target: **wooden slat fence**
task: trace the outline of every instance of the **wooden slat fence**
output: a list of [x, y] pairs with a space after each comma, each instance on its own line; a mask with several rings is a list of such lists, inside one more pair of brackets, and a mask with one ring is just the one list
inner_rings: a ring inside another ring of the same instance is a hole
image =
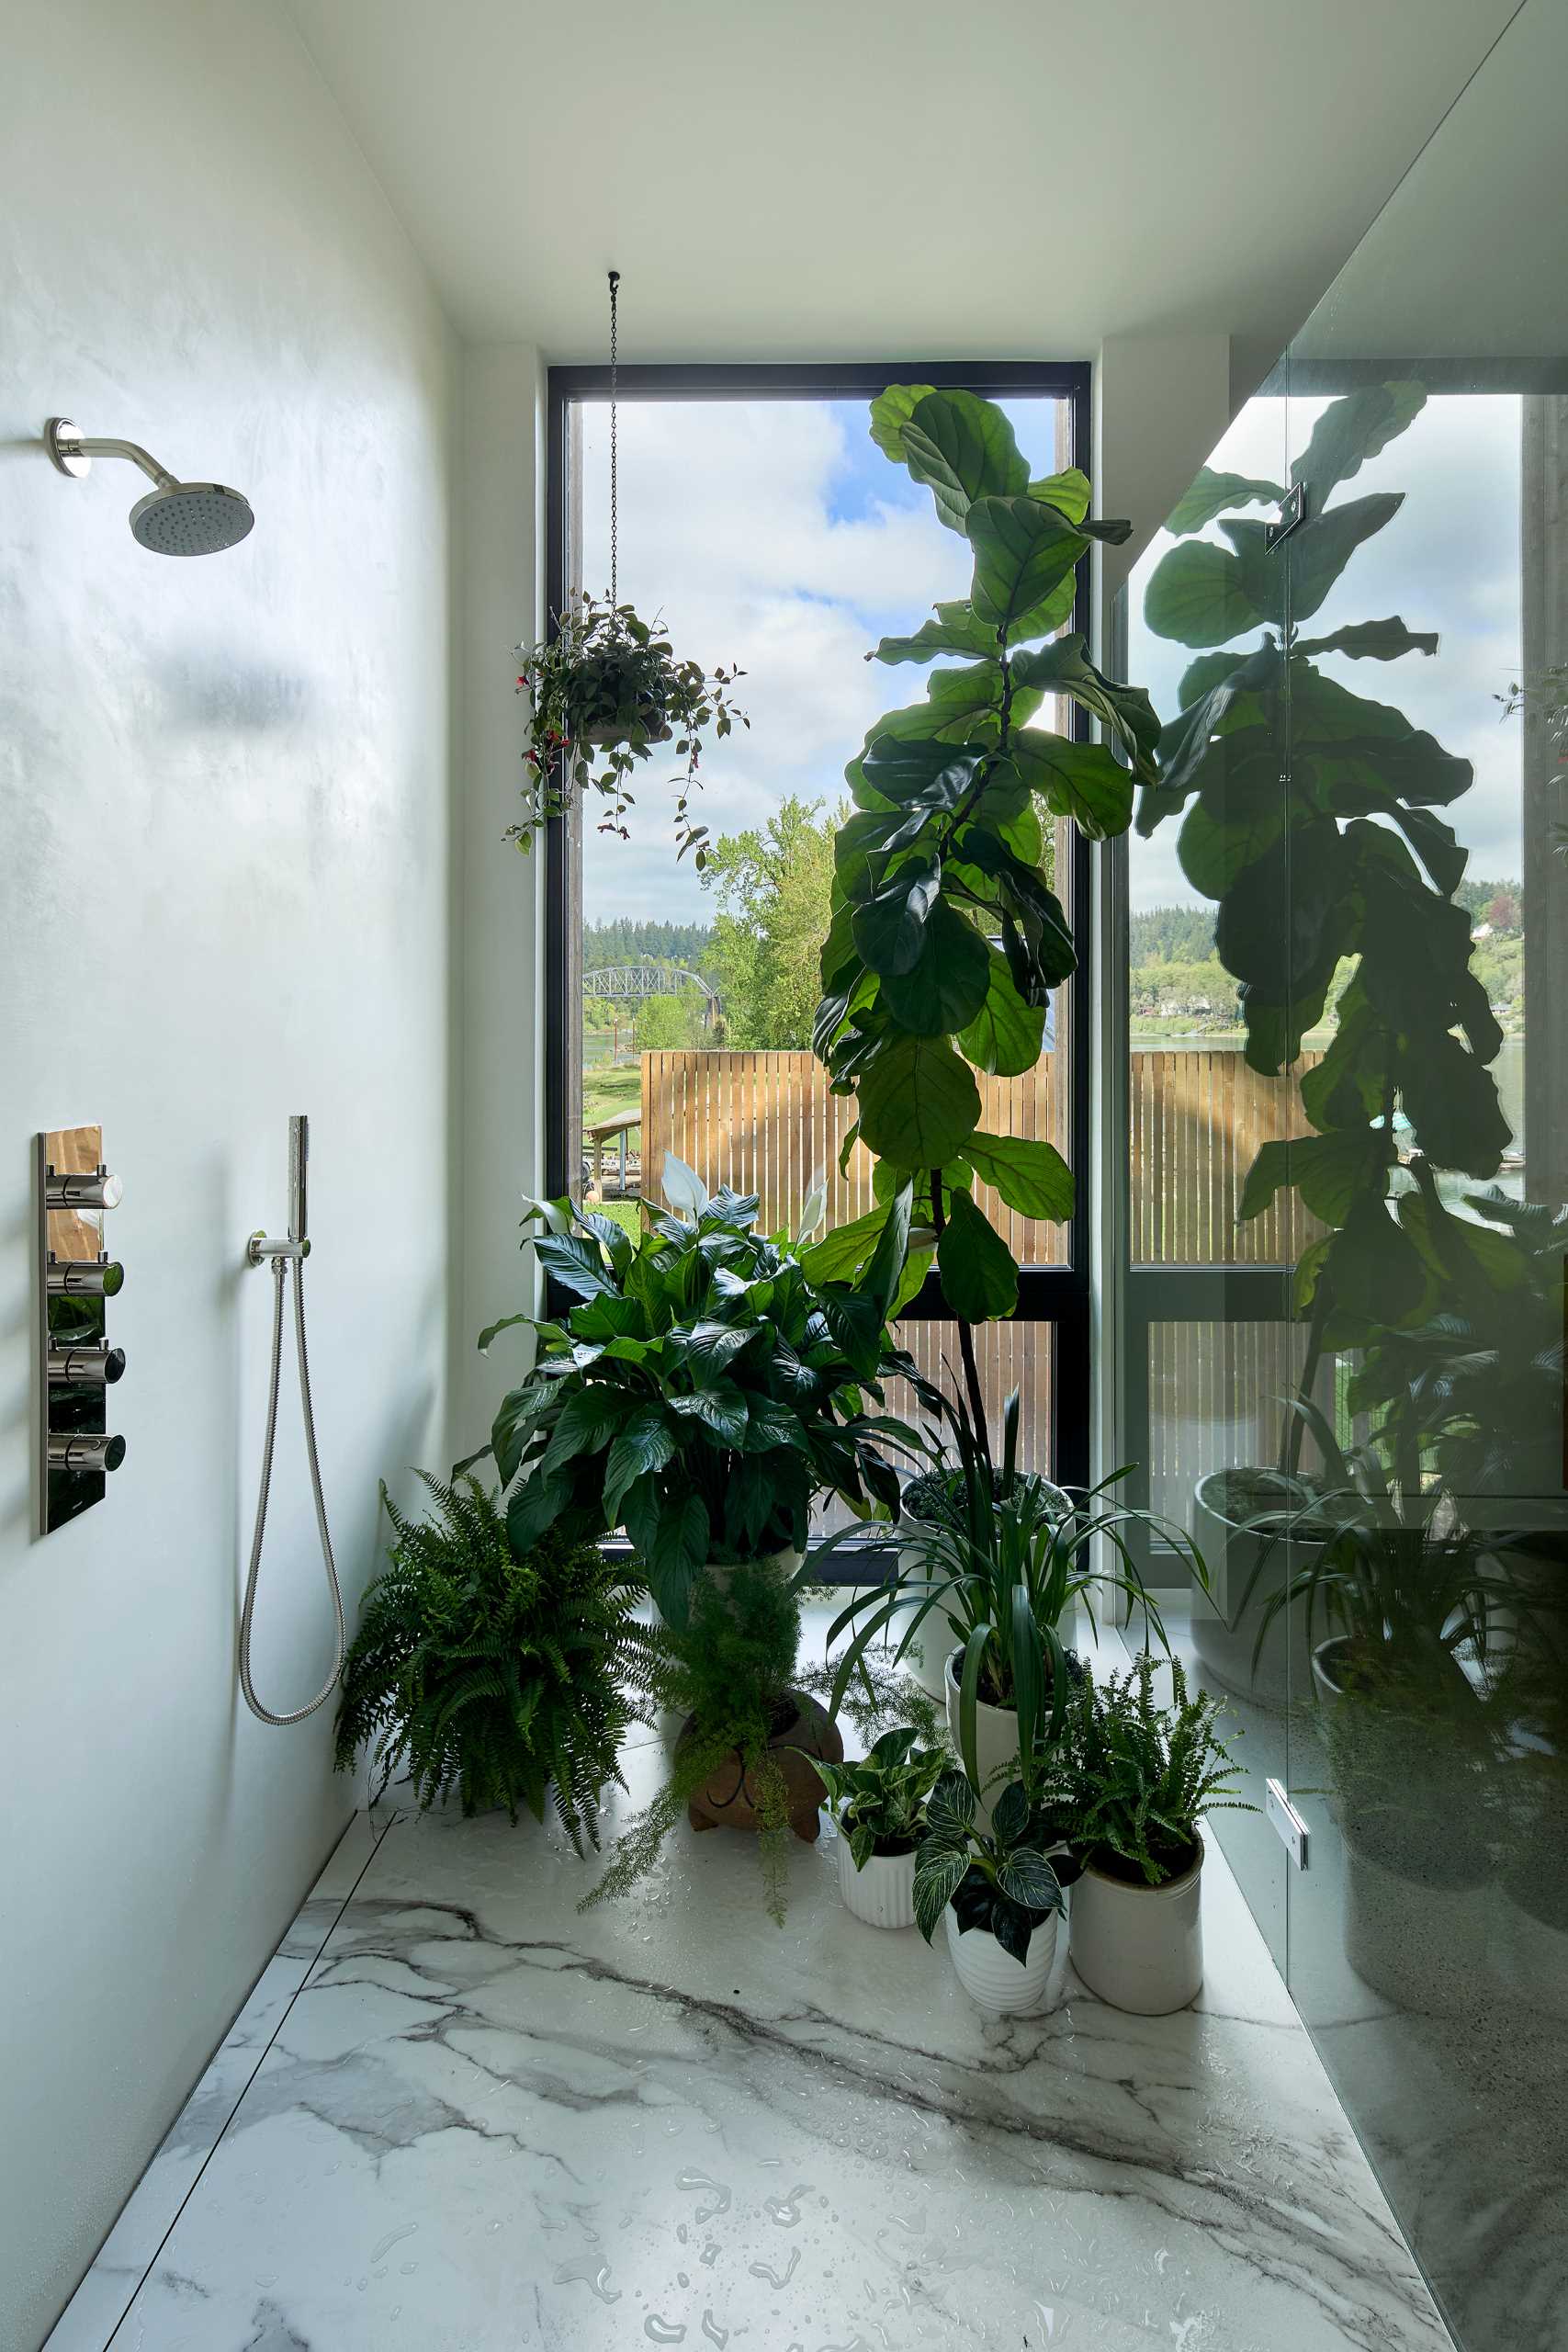
[[[1261, 1144], [1303, 1131], [1295, 1078], [1268, 1080], [1248, 1069], [1239, 1050], [1221, 1048], [1203, 1051], [1140, 1051], [1130, 1056], [1131, 1253], [1134, 1264], [1253, 1265], [1292, 1261], [1319, 1228], [1287, 1192], [1267, 1214], [1244, 1226], [1236, 1222], [1241, 1186]], [[853, 1101], [830, 1094], [821, 1066], [807, 1052], [682, 1049], [642, 1056], [642, 1168], [645, 1196], [656, 1200], [663, 1155], [671, 1150], [709, 1182], [761, 1195], [761, 1222], [769, 1231], [794, 1225], [814, 1181], [828, 1182], [829, 1224], [847, 1223], [874, 1207], [871, 1156], [857, 1142], [843, 1170], [838, 1166], [842, 1141], [854, 1117]], [[1066, 1152], [1066, 1105], [1059, 1101], [1055, 1056], [1019, 1079], [982, 1080], [983, 1125], [990, 1132], [1050, 1140]], [[1012, 1213], [987, 1187], [976, 1195], [1021, 1262], [1046, 1265], [1064, 1261], [1064, 1229]]]

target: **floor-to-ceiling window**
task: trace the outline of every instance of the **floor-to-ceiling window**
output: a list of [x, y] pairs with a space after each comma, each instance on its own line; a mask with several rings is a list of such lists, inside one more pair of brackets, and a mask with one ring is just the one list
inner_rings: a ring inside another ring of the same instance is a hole
[[[844, 1223], [872, 1207], [871, 1161], [859, 1146], [841, 1150], [853, 1107], [832, 1095], [810, 1048], [837, 827], [849, 803], [843, 770], [881, 715], [924, 699], [929, 671], [873, 659], [881, 639], [913, 632], [939, 601], [966, 594], [973, 560], [966, 541], [936, 520], [930, 494], [885, 457], [869, 432], [869, 401], [889, 382], [958, 383], [1002, 401], [1035, 475], [1086, 462], [1087, 370], [1074, 366], [620, 370], [617, 422], [616, 587], [648, 619], [661, 615], [679, 655], [740, 673], [732, 694], [750, 723], [705, 752], [692, 813], [707, 828], [704, 863], [678, 854], [671, 779], [685, 763], [654, 750], [621, 830], [605, 830], [600, 806], [557, 825], [549, 847], [549, 1182], [630, 1223], [659, 1200], [664, 1155], [675, 1153], [705, 1180], [759, 1195], [765, 1227], [792, 1228], [813, 1185], [827, 1184], [829, 1222]], [[1066, 1227], [1016, 1217], [997, 1207], [1024, 1272], [1018, 1316], [980, 1334], [981, 1372], [993, 1410], [1018, 1387], [1029, 1460], [1073, 1478], [1088, 1467], [1088, 1248], [1083, 1211]], [[612, 573], [608, 371], [552, 371], [550, 603], [606, 592]], [[989, 1081], [993, 1125], [1049, 1140], [1081, 1168], [1088, 1107], [1087, 983], [1080, 977], [1058, 993], [1039, 1066], [1020, 1079]], [[1070, 827], [1050, 822], [1055, 888], [1072, 917], [1087, 970], [1087, 852]], [[902, 1336], [923, 1367], [940, 1375], [952, 1335], [934, 1281], [905, 1317]], [[1071, 716], [1046, 704], [1040, 721], [1071, 729]]]

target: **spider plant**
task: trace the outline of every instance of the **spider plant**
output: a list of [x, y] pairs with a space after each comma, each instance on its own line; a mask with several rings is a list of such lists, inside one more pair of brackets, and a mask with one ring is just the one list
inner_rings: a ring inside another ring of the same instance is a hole
[[979, 1442], [966, 1401], [942, 1399], [963, 1470], [963, 1524], [921, 1528], [909, 1547], [917, 1565], [891, 1583], [854, 1596], [832, 1624], [829, 1645], [853, 1630], [838, 1668], [835, 1705], [874, 1644], [896, 1638], [896, 1657], [902, 1659], [929, 1617], [946, 1625], [960, 1648], [958, 1737], [964, 1768], [979, 1790], [976, 1710], [980, 1702], [1018, 1713], [1019, 1754], [1031, 1757], [1040, 1737], [1059, 1732], [1073, 1669], [1061, 1628], [1080, 1604], [1096, 1630], [1095, 1601], [1124, 1600], [1144, 1615], [1145, 1647], [1152, 1636], [1169, 1650], [1160, 1612], [1135, 1564], [1128, 1539], [1134, 1529], [1157, 1530], [1166, 1535], [1206, 1589], [1207, 1578], [1201, 1557], [1182, 1532], [1140, 1510], [1119, 1503], [1111, 1494], [1125, 1468], [1085, 1489], [1066, 1488], [1018, 1468], [1020, 1396], [1015, 1390], [1003, 1408], [1000, 1465], [995, 1467]]

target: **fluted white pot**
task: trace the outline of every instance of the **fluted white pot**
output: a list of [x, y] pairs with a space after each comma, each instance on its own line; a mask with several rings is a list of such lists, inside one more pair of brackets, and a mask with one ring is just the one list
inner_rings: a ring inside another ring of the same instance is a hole
[[977, 2007], [994, 2015], [1030, 2014], [1044, 2007], [1056, 1946], [1057, 1915], [1052, 1912], [1032, 1930], [1027, 1961], [1020, 1963], [987, 1929], [972, 1928], [961, 1933], [951, 1905], [944, 1915], [948, 1946], [961, 1984]]
[[839, 1879], [840, 1894], [848, 1911], [872, 1927], [898, 1929], [913, 1926], [915, 1917], [913, 1897], [915, 1853], [883, 1858], [874, 1854], [857, 1871], [848, 1838], [840, 1832], [839, 1842]]
[[1188, 2006], [1201, 1988], [1203, 1972], [1201, 1902], [1201, 1849], [1198, 1862], [1180, 1877], [1156, 1888], [1111, 1878], [1090, 1866], [1072, 1887], [1069, 1950], [1072, 1965], [1083, 1983], [1106, 2003], [1138, 2015], [1166, 2015]]
[[[1010, 1770], [994, 1780], [1003, 1768], [1016, 1766], [1020, 1751], [1017, 1711], [995, 1707], [976, 1699], [976, 1747], [979, 1778], [976, 1792], [976, 1819], [981, 1826], [989, 1829], [995, 1802], [1013, 1774]], [[962, 1756], [960, 1735], [960, 1686], [958, 1676], [963, 1652], [955, 1648], [948, 1657], [944, 1679], [947, 1715], [950, 1732], [954, 1746]]]

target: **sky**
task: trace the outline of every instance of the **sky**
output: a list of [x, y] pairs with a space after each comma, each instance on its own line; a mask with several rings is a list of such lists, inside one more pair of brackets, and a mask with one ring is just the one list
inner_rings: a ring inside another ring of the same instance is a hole
[[[842, 771], [876, 716], [920, 698], [926, 672], [917, 665], [868, 664], [864, 657], [883, 635], [916, 630], [934, 602], [966, 594], [972, 571], [966, 542], [937, 522], [930, 496], [871, 441], [865, 399], [840, 401], [622, 402], [619, 422], [619, 589], [648, 617], [663, 613], [678, 655], [747, 671], [735, 697], [752, 723], [705, 755], [702, 811], [714, 836], [759, 825], [788, 793], [834, 805], [846, 795]], [[630, 842], [587, 831], [583, 879], [587, 920], [620, 914], [671, 921], [711, 921], [715, 904], [687, 859], [676, 866], [668, 814], [675, 762], [655, 752], [648, 763]], [[608, 408], [593, 403], [584, 411], [583, 581], [596, 594], [608, 588]], [[1055, 401], [1007, 402], [1032, 475], [1054, 469]]]
[[[966, 593], [970, 571], [966, 543], [936, 522], [930, 497], [871, 442], [864, 399], [837, 402], [759, 401], [623, 402], [620, 413], [620, 589], [648, 617], [661, 612], [680, 654], [746, 671], [736, 696], [752, 726], [706, 754], [701, 818], [715, 835], [761, 824], [788, 792], [833, 804], [843, 793], [842, 768], [878, 713], [919, 698], [926, 672], [864, 662], [882, 634], [913, 631], [936, 600]], [[1414, 629], [1440, 632], [1439, 654], [1384, 664], [1332, 658], [1324, 666], [1348, 686], [1396, 706], [1476, 766], [1476, 786], [1446, 815], [1472, 850], [1471, 874], [1517, 879], [1520, 870], [1519, 736], [1493, 698], [1517, 674], [1519, 649], [1519, 400], [1511, 394], [1433, 397], [1410, 427], [1335, 495], [1340, 503], [1375, 490], [1404, 490], [1407, 503], [1391, 525], [1357, 552], [1312, 629], [1399, 613]], [[713, 902], [688, 859], [677, 866], [668, 813], [675, 762], [655, 752], [646, 769], [629, 843], [588, 831], [583, 900], [589, 920], [617, 914], [684, 922], [712, 920]], [[1282, 481], [1325, 401], [1258, 398], [1243, 411], [1211, 460], [1216, 467]], [[1158, 534], [1129, 582], [1129, 675], [1149, 687], [1161, 716], [1170, 718], [1190, 651], [1150, 636], [1140, 618], [1146, 582], [1170, 539]], [[584, 412], [584, 581], [601, 594], [608, 585], [608, 408], [596, 402]], [[1133, 905], [1198, 903], [1176, 863], [1174, 823], [1130, 853]], [[1055, 402], [1008, 403], [1032, 474], [1054, 468]]]
[[[1517, 394], [1433, 395], [1407, 429], [1332, 494], [1331, 507], [1376, 492], [1404, 492], [1406, 503], [1389, 524], [1358, 549], [1309, 628], [1323, 636], [1352, 622], [1400, 615], [1413, 630], [1439, 633], [1437, 655], [1408, 655], [1393, 663], [1324, 656], [1323, 672], [1352, 691], [1400, 709], [1449, 750], [1474, 763], [1475, 784], [1459, 801], [1438, 812], [1471, 850], [1471, 876], [1517, 881], [1521, 873], [1520, 728], [1492, 697], [1517, 677], [1520, 650], [1520, 401]], [[1247, 404], [1209, 462], [1216, 469], [1283, 482], [1327, 401], [1259, 397]], [[1128, 586], [1129, 673], [1148, 687], [1163, 718], [1175, 712], [1179, 681], [1193, 651], [1152, 636], [1142, 622], [1148, 581], [1173, 540], [1162, 530], [1136, 565]], [[1176, 855], [1177, 824], [1170, 820], [1146, 843], [1134, 838], [1129, 852], [1132, 906], [1203, 903], [1180, 873]], [[1199, 536], [1227, 545], [1217, 524]], [[1240, 511], [1260, 520], [1267, 511], [1260, 506]]]

